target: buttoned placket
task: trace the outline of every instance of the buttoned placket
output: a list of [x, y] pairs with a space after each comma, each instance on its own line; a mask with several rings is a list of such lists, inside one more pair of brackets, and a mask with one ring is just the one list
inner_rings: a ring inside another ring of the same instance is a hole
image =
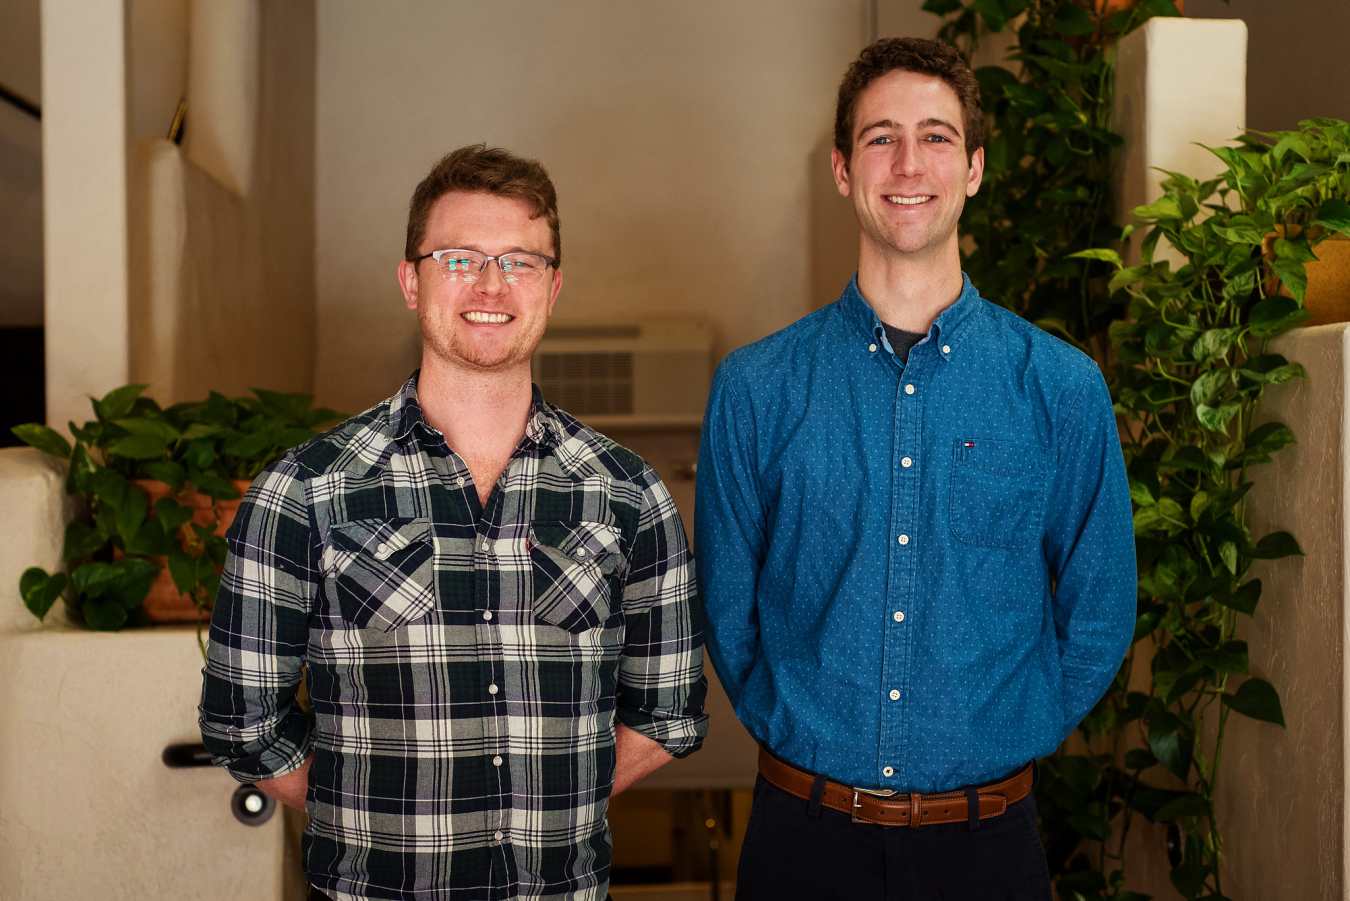
[[950, 344], [943, 344], [941, 334], [930, 333], [933, 338], [914, 345], [905, 364], [894, 361], [899, 370], [896, 385], [892, 454], [891, 537], [887, 543], [889, 554], [881, 682], [878, 688], [880, 696], [880, 726], [876, 768], [880, 787], [909, 784], [909, 749], [906, 734], [911, 713], [913, 625], [918, 601], [913, 589], [923, 542], [933, 538], [917, 533], [923, 467], [923, 410], [927, 400], [927, 389], [937, 369], [950, 354]]

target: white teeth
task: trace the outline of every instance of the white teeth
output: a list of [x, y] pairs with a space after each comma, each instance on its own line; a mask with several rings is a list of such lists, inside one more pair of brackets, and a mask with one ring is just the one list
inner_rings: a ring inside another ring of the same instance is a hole
[[511, 321], [513, 317], [507, 314], [501, 313], [491, 313], [476, 311], [470, 311], [462, 314], [463, 318], [470, 322], [480, 324], [501, 324]]
[[896, 195], [891, 195], [886, 197], [887, 200], [898, 205], [916, 205], [927, 201], [933, 199], [934, 195], [927, 195], [915, 197], [904, 197]]

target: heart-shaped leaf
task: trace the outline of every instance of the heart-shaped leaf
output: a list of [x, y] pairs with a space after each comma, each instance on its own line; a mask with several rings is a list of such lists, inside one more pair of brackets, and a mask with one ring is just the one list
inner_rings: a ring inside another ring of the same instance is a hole
[[66, 439], [53, 429], [44, 425], [33, 423], [15, 426], [11, 429], [12, 433], [22, 441], [31, 446], [45, 453], [64, 459], [69, 459], [72, 452], [72, 447]]
[[1269, 682], [1258, 678], [1246, 679], [1234, 694], [1226, 694], [1221, 698], [1224, 705], [1239, 713], [1256, 720], [1273, 723], [1282, 727], [1286, 726], [1278, 693]]
[[38, 567], [32, 567], [23, 572], [20, 579], [20, 593], [25, 605], [41, 622], [63, 592], [68, 582], [68, 576], [62, 572], [50, 574]]

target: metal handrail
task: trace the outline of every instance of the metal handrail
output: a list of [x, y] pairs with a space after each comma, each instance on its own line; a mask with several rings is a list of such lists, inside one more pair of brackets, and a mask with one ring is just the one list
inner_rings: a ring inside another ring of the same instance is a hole
[[37, 120], [41, 121], [41, 107], [0, 83], [0, 99], [12, 105]]

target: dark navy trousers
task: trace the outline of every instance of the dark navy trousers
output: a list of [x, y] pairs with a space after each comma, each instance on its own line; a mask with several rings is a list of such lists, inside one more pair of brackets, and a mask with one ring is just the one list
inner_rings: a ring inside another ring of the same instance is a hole
[[740, 856], [736, 893], [736, 901], [830, 901], [863, 901], [1051, 901], [1051, 887], [1047, 864], [1038, 833], [1035, 801], [1031, 795], [1012, 805], [1000, 816], [982, 820], [973, 832], [966, 822], [912, 827], [854, 823], [849, 815], [820, 806], [817, 817], [808, 816], [808, 803], [758, 777], [752, 810]]

